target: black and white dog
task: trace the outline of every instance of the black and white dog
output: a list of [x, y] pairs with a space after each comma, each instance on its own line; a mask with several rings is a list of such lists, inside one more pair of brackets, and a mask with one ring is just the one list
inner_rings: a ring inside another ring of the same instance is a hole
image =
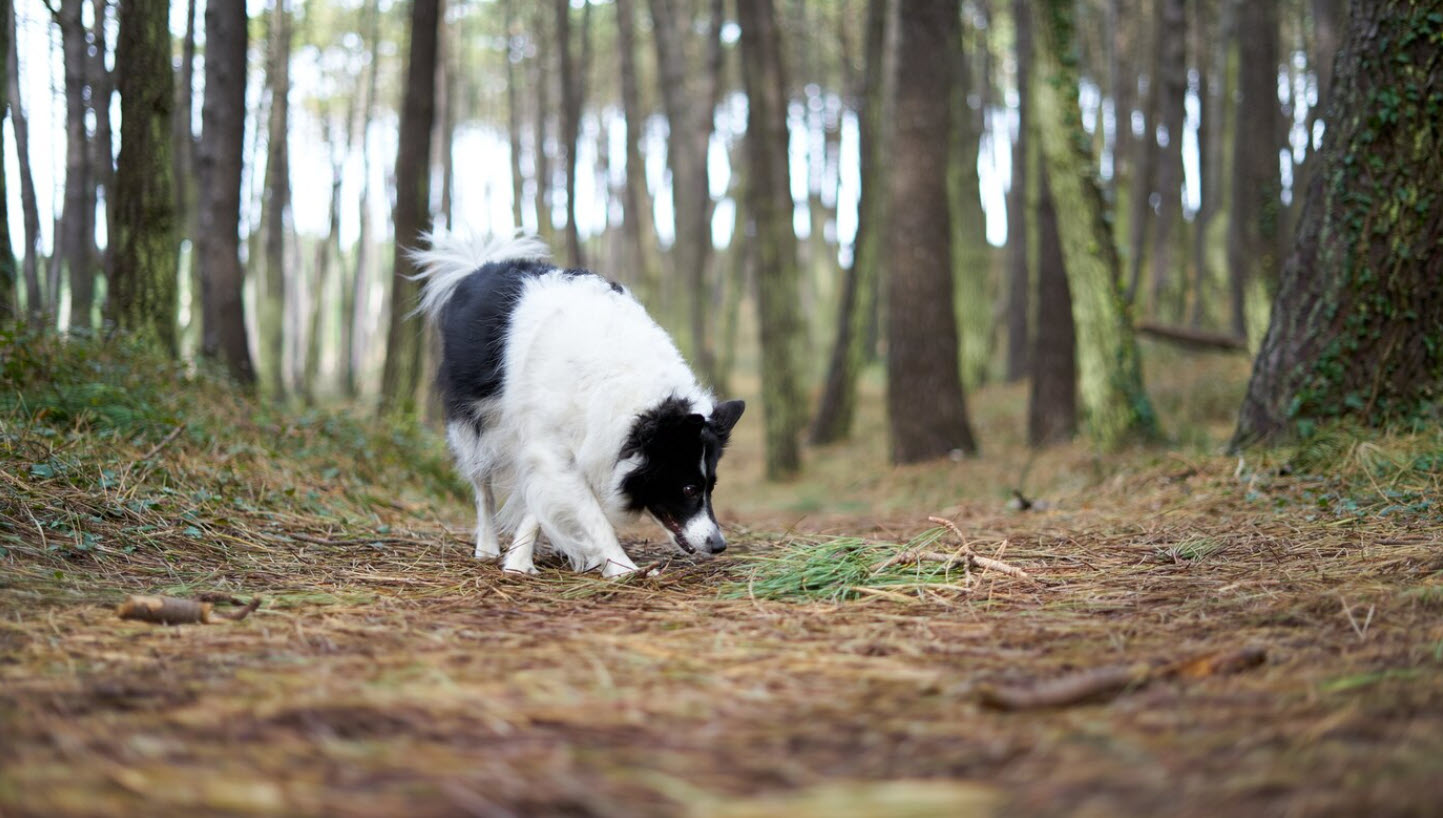
[[603, 576], [616, 577], [637, 569], [620, 545], [614, 526], [647, 513], [660, 523], [679, 550], [703, 559], [727, 547], [710, 505], [719, 457], [744, 409], [742, 400], [718, 402], [696, 379], [670, 338], [625, 288], [589, 271], [558, 268], [544, 261], [548, 250], [530, 236], [483, 240], [431, 234], [429, 249], [415, 252], [423, 288], [419, 307], [440, 330], [444, 348], [437, 381], [445, 402], [448, 442], [460, 470], [476, 486], [476, 558], [500, 557], [498, 529], [515, 534], [502, 566], [509, 571], [536, 573], [532, 556], [539, 532], [580, 571], [601, 568]]

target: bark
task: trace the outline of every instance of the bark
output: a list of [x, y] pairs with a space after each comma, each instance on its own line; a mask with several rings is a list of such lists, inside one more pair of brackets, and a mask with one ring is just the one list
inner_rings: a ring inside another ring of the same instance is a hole
[[1156, 437], [1156, 421], [1151, 404], [1143, 388], [1140, 363], [1129, 308], [1123, 299], [1121, 267], [1106, 216], [1106, 207], [1093, 175], [1094, 162], [1082, 126], [1076, 92], [1078, 77], [1075, 65], [1060, 58], [1072, 50], [1074, 33], [1071, 0], [1051, 0], [1034, 6], [1034, 30], [1039, 39], [1033, 55], [1033, 98], [1036, 125], [1052, 191], [1071, 293], [1078, 346], [1079, 394], [1085, 414], [1087, 435], [1104, 448], [1113, 448], [1131, 439]]
[[1157, 12], [1157, 51], [1160, 57], [1156, 79], [1159, 91], [1158, 119], [1168, 138], [1167, 146], [1159, 148], [1156, 181], [1159, 202], [1154, 218], [1151, 264], [1152, 285], [1149, 312], [1158, 316], [1164, 305], [1164, 298], [1171, 297], [1167, 313], [1171, 318], [1180, 313], [1175, 292], [1173, 250], [1174, 228], [1181, 226], [1181, 212], [1183, 173], [1182, 141], [1185, 114], [1184, 105], [1188, 88], [1186, 52], [1186, 26], [1184, 0], [1159, 0]]
[[[1201, 40], [1204, 25], [1198, 24], [1199, 41], [1198, 54], [1200, 85], [1201, 117], [1199, 128], [1199, 164], [1201, 183], [1201, 203], [1194, 225], [1193, 259], [1194, 275], [1190, 324], [1194, 328], [1201, 328], [1206, 313], [1212, 279], [1209, 249], [1213, 243], [1209, 232], [1214, 218], [1221, 212], [1226, 195], [1224, 183], [1224, 145], [1232, 108], [1223, 102], [1230, 98], [1232, 86], [1228, 64], [1229, 47], [1233, 36], [1236, 0], [1220, 0], [1216, 33], [1209, 41]], [[1204, 51], [1210, 63], [1203, 64]], [[1206, 42], [1211, 42], [1211, 50], [1204, 47]]]
[[207, 3], [204, 17], [206, 47], [204, 96], [202, 104], [202, 132], [196, 155], [199, 199], [197, 203], [196, 266], [201, 272], [203, 316], [202, 351], [206, 357], [222, 359], [231, 376], [247, 391], [254, 388], [256, 377], [249, 349], [242, 291], [244, 272], [239, 260], [239, 228], [246, 106], [245, 97], [248, 27], [244, 3]]
[[[20, 313], [16, 302], [17, 286], [17, 271], [9, 223], [9, 201], [3, 140], [0, 140], [0, 326], [7, 326]], [[0, 123], [5, 118], [8, 96], [8, 56], [12, 48], [7, 21], [11, 13], [10, 0], [0, 0]]]
[[623, 230], [625, 235], [631, 273], [644, 296], [655, 297], [659, 284], [659, 272], [656, 258], [657, 248], [652, 219], [652, 203], [647, 187], [645, 172], [640, 146], [645, 119], [641, 101], [636, 56], [635, 14], [632, 0], [616, 0], [621, 92], [626, 129], [626, 180], [623, 192]]
[[502, 0], [503, 22], [506, 40], [506, 84], [508, 139], [512, 197], [511, 205], [513, 226], [519, 228], [524, 224], [522, 208], [524, 182], [521, 161], [522, 146], [521, 105], [519, 99], [519, 80], [515, 66], [524, 58], [524, 47], [518, 47], [519, 36], [516, 31], [515, 16], [515, 0]]
[[288, 0], [272, 0], [268, 30], [266, 82], [270, 98], [265, 179], [262, 207], [263, 252], [265, 273], [258, 311], [261, 340], [260, 364], [270, 391], [276, 400], [284, 400], [288, 392], [286, 357], [286, 318], [289, 296], [286, 285], [286, 234], [289, 221], [290, 177], [288, 144], [289, 122], [289, 70], [292, 35], [292, 14]]
[[858, 120], [861, 186], [858, 203], [858, 222], [851, 262], [846, 272], [839, 301], [837, 327], [823, 391], [811, 432], [811, 441], [817, 445], [835, 442], [850, 436], [855, 411], [858, 376], [867, 358], [865, 323], [874, 310], [880, 250], [884, 234], [886, 192], [884, 186], [885, 127], [883, 86], [885, 79], [884, 62], [889, 0], [868, 0], [863, 69], [855, 80], [851, 103], [858, 108]]
[[[1129, 304], [1135, 303], [1136, 294], [1141, 284], [1141, 274], [1148, 249], [1147, 241], [1153, 217], [1151, 198], [1155, 192], [1159, 149], [1156, 136], [1161, 87], [1159, 76], [1161, 67], [1160, 38], [1153, 37], [1149, 67], [1146, 73], [1147, 89], [1142, 108], [1143, 126], [1142, 137], [1136, 141], [1135, 164], [1129, 196], [1129, 274], [1126, 299]], [[1166, 0], [1139, 0], [1145, 10], [1150, 2], [1153, 6]], [[1146, 18], [1160, 17], [1154, 8]], [[1126, 132], [1131, 133], [1130, 118]]]
[[1030, 446], [1039, 447], [1067, 442], [1075, 436], [1077, 429], [1077, 365], [1075, 329], [1071, 294], [1051, 186], [1045, 163], [1039, 163], [1037, 189], [1038, 305], [1037, 334], [1033, 353], [1028, 416], [1028, 442]]
[[892, 458], [895, 463], [908, 463], [948, 456], [957, 451], [973, 455], [977, 448], [969, 423], [959, 369], [958, 342], [953, 293], [950, 209], [946, 176], [937, 172], [948, 162], [951, 109], [954, 98], [954, 71], [936, 71], [934, 65], [951, 65], [958, 38], [960, 10], [955, 2], [940, 3], [927, 0], [902, 0], [897, 97], [890, 183], [891, 218], [886, 279], [887, 311], [887, 400]]
[[951, 266], [953, 270], [963, 386], [969, 390], [987, 381], [992, 349], [993, 329], [992, 301], [988, 294], [992, 262], [991, 248], [986, 239], [986, 216], [981, 204], [978, 165], [981, 138], [985, 125], [982, 106], [974, 110], [968, 101], [971, 96], [983, 97], [973, 86], [974, 73], [970, 55], [964, 53], [961, 32], [951, 44], [949, 59], [954, 68], [950, 150], [947, 177], [951, 223]]
[[172, 63], [167, 0], [128, 0], [121, 11], [116, 61], [126, 69], [117, 75], [122, 115], [121, 147], [108, 223], [113, 250], [113, 271], [109, 285], [109, 313], [119, 327], [160, 346], [171, 355], [177, 355], [176, 316], [178, 308], [176, 222], [171, 144], [175, 81]]
[[792, 229], [792, 206], [787, 167], [786, 78], [776, 12], [771, 0], [738, 0], [737, 11], [742, 30], [740, 41], [743, 81], [749, 103], [746, 138], [747, 160], [747, 208], [757, 256], [757, 297], [762, 360], [761, 364], [766, 476], [772, 480], [795, 475], [801, 468], [799, 433], [805, 420], [804, 391], [801, 382], [798, 350], [804, 331], [797, 301], [799, 277], [796, 237]]
[[420, 245], [421, 234], [430, 227], [430, 180], [425, 165], [434, 122], [434, 99], [441, 0], [412, 0], [411, 33], [395, 175], [396, 193], [394, 215], [395, 235], [390, 314], [385, 362], [383, 371], [380, 408], [383, 414], [414, 416], [417, 410], [416, 399], [421, 376], [424, 335], [422, 323], [411, 308], [419, 294], [419, 284], [412, 279], [416, 272], [407, 251]]
[[[104, 189], [108, 200], [114, 184], [114, 155], [113, 132], [110, 114], [115, 85], [114, 73], [106, 67], [105, 57], [108, 52], [105, 23], [110, 0], [92, 0], [92, 6], [95, 23], [91, 32], [93, 51], [87, 61], [87, 78], [90, 85], [90, 96], [87, 106], [95, 119], [95, 133], [90, 142], [90, 154], [86, 193], [86, 207], [93, 227], [96, 210], [99, 202], [98, 190]], [[110, 271], [111, 265], [109, 247], [102, 251], [92, 228], [87, 246], [93, 280], [94, 270]]]
[[[1443, 86], [1443, 4], [1402, 0], [1360, 0], [1353, 5], [1344, 45], [1336, 62], [1321, 171], [1308, 190], [1297, 235], [1281, 277], [1269, 327], [1256, 360], [1232, 447], [1306, 437], [1316, 424], [1342, 418], [1373, 426], [1399, 425], [1436, 429], [1443, 384], [1443, 256], [1436, 251], [1443, 234], [1443, 138], [1437, 126]], [[1399, 94], [1401, 88], [1431, 89], [1416, 95]]]
[[[66, 109], [66, 148], [64, 202], [56, 251], [63, 261], [70, 288], [70, 327], [87, 330], [93, 327], [94, 286], [93, 249], [95, 229], [93, 200], [86, 195], [90, 185], [91, 157], [86, 125], [88, 72], [88, 45], [82, 17], [84, 0], [61, 0], [57, 17], [61, 33], [64, 62]], [[52, 291], [51, 296], [58, 303], [58, 293]]]
[[332, 146], [333, 130], [328, 119], [324, 127], [325, 142], [331, 150], [332, 175], [328, 211], [328, 233], [316, 247], [315, 276], [312, 292], [311, 311], [308, 322], [307, 345], [301, 384], [304, 400], [309, 407], [316, 405], [323, 334], [323, 319], [325, 315], [326, 291], [329, 280], [332, 258], [340, 254], [339, 226], [344, 157], [350, 151], [340, 152]]
[[1241, 2], [1238, 7], [1239, 83], [1233, 149], [1227, 252], [1232, 301], [1232, 331], [1240, 337], [1250, 336], [1250, 322], [1247, 301], [1275, 288], [1281, 253], [1279, 226], [1282, 215], [1279, 151], [1283, 143], [1283, 124], [1277, 97], [1277, 74], [1279, 47], [1278, 10], [1273, 3]]
[[[565, 176], [566, 215], [565, 238], [569, 265], [581, 268], [585, 266], [576, 219], [576, 184], [578, 143], [583, 100], [582, 71], [578, 71], [573, 50], [571, 27], [570, 0], [555, 0], [556, 46], [559, 53], [559, 73], [561, 100], [561, 138], [558, 145], [558, 152]], [[590, 3], [584, 18], [589, 22], [583, 25], [581, 35], [584, 41], [589, 35]]]
[[370, 286], [367, 271], [370, 260], [371, 160], [371, 129], [377, 95], [380, 40], [380, 19], [379, 0], [370, 0], [366, 7], [366, 40], [369, 44], [369, 55], [365, 76], [363, 113], [360, 122], [361, 144], [361, 190], [358, 206], [358, 229], [349, 321], [343, 321], [344, 393], [353, 399], [359, 392], [357, 375], [364, 358], [364, 348], [368, 338], [367, 328], [372, 314], [369, 295]]
[[7, 103], [16, 145], [24, 235], [23, 240], [24, 259], [22, 263], [27, 324], [34, 328], [44, 323], [46, 300], [41, 287], [39, 270], [40, 226], [35, 186], [30, 161], [28, 120], [22, 101], [18, 76], [18, 56], [13, 46], [16, 42], [16, 21], [13, 0], [5, 0], [9, 5], [0, 24], [5, 26], [9, 41], [12, 45], [5, 54]]
[[1016, 34], [1018, 109], [1018, 131], [1013, 147], [1013, 173], [1007, 203], [1008, 225], [1007, 349], [1006, 378], [1010, 382], [1021, 379], [1029, 372], [1031, 289], [1029, 256], [1028, 159], [1031, 142], [1028, 132], [1031, 119], [1029, 95], [1032, 42], [1031, 17], [1026, 0], [1012, 0], [1012, 11]]
[[203, 273], [196, 261], [198, 183], [196, 176], [196, 141], [193, 130], [195, 53], [197, 0], [187, 0], [186, 28], [182, 46], [181, 66], [176, 89], [176, 111], [173, 136], [177, 210], [180, 220], [179, 240], [189, 240], [192, 245], [189, 268], [190, 282], [190, 313], [192, 326], [201, 326], [204, 307], [201, 295]]
[[[715, 358], [709, 326], [710, 303], [707, 271], [711, 254], [709, 173], [706, 158], [713, 122], [714, 77], [709, 72], [690, 69], [686, 51], [687, 21], [680, 17], [677, 4], [663, 0], [652, 0], [653, 38], [656, 47], [662, 100], [668, 123], [667, 162], [670, 170], [674, 215], [673, 263], [683, 279], [691, 357], [700, 377], [707, 383], [715, 383]], [[771, 4], [762, 12], [752, 5], [751, 10], [770, 15]], [[717, 36], [717, 31], [709, 30], [709, 36]], [[775, 33], [774, 20], [770, 30]]]

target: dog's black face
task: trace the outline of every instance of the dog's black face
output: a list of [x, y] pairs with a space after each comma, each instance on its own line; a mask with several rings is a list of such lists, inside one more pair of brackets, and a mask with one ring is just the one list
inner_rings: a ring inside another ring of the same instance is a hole
[[722, 552], [727, 546], [712, 511], [711, 495], [716, 482], [717, 465], [733, 428], [743, 413], [746, 404], [739, 400], [727, 401], [716, 405], [709, 417], [693, 412], [690, 402], [673, 397], [639, 416], [620, 456], [639, 459], [637, 467], [623, 479], [622, 486], [630, 511], [647, 511], [667, 530], [676, 546], [686, 553], [703, 558]]

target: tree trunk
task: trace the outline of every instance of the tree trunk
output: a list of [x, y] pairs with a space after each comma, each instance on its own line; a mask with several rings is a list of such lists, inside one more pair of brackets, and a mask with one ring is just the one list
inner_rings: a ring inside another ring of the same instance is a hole
[[24, 248], [23, 275], [25, 287], [27, 322], [33, 329], [45, 323], [46, 299], [41, 287], [39, 271], [40, 239], [40, 227], [37, 200], [30, 160], [28, 121], [23, 104], [19, 85], [15, 9], [12, 0], [7, 0], [6, 20], [0, 21], [6, 28], [11, 46], [6, 55], [6, 86], [9, 110], [15, 141], [20, 180], [21, 204], [24, 228]]
[[[7, 328], [19, 313], [17, 301], [17, 268], [10, 234], [7, 181], [3, 140], [0, 140], [0, 326]], [[11, 0], [0, 0], [0, 123], [2, 123], [8, 106], [8, 55], [12, 49], [7, 20], [11, 13]]]
[[[1404, 0], [1359, 0], [1353, 4], [1344, 46], [1337, 57], [1321, 171], [1310, 186], [1293, 249], [1282, 271], [1270, 324], [1257, 358], [1233, 442], [1233, 448], [1307, 435], [1316, 423], [1344, 417], [1375, 426], [1398, 424], [1434, 429], [1440, 420], [1439, 396], [1443, 391], [1443, 256], [1436, 252], [1442, 235], [1443, 139], [1438, 128], [1439, 89], [1443, 86], [1443, 9], [1437, 1], [1421, 3]], [[1430, 94], [1398, 94], [1400, 88], [1434, 89]]]
[[968, 418], [959, 369], [957, 324], [954, 309], [950, 215], [946, 175], [937, 172], [948, 163], [952, 115], [954, 72], [935, 70], [937, 65], [952, 65], [957, 46], [960, 10], [955, 2], [902, 0], [900, 43], [892, 171], [890, 181], [891, 223], [886, 280], [887, 308], [887, 401], [893, 462], [908, 463], [948, 456], [957, 451], [973, 455], [977, 449]]
[[799, 273], [796, 238], [792, 228], [792, 205], [787, 166], [786, 79], [775, 9], [771, 0], [737, 0], [737, 11], [742, 30], [740, 41], [743, 81], [749, 103], [746, 138], [747, 158], [747, 209], [757, 254], [759, 327], [762, 355], [761, 371], [765, 436], [766, 475], [771, 480], [795, 475], [801, 468], [799, 433], [805, 419], [804, 390], [801, 384], [798, 349], [803, 337], [803, 324], [797, 303]]
[[1279, 151], [1283, 143], [1282, 119], [1278, 103], [1277, 84], [1279, 42], [1278, 9], [1274, 3], [1242, 2], [1238, 6], [1239, 82], [1232, 163], [1231, 199], [1227, 241], [1227, 254], [1232, 301], [1232, 331], [1240, 337], [1256, 337], [1259, 327], [1249, 319], [1248, 299], [1262, 298], [1275, 287], [1281, 250], [1279, 227], [1282, 211]]
[[[1220, 0], [1215, 35], [1209, 40], [1203, 40], [1204, 26], [1198, 23], [1199, 96], [1201, 104], [1199, 131], [1199, 173], [1201, 184], [1201, 203], [1194, 225], [1193, 259], [1194, 271], [1190, 325], [1196, 329], [1202, 327], [1206, 315], [1211, 280], [1209, 248], [1213, 246], [1210, 230], [1214, 218], [1221, 211], [1226, 194], [1224, 186], [1224, 146], [1231, 109], [1224, 101], [1231, 98], [1228, 65], [1229, 46], [1233, 36], [1235, 0]], [[1211, 63], [1203, 64], [1204, 54]]]
[[963, 38], [960, 32], [950, 46], [949, 61], [954, 67], [953, 99], [951, 105], [951, 135], [947, 175], [951, 232], [951, 263], [954, 281], [963, 388], [971, 389], [986, 382], [991, 359], [994, 319], [991, 299], [988, 294], [992, 263], [991, 247], [986, 238], [986, 216], [981, 204], [978, 164], [981, 140], [985, 127], [984, 110], [980, 104], [974, 111], [968, 99], [976, 93], [971, 55], [963, 54]]
[[199, 186], [196, 241], [196, 265], [201, 271], [203, 314], [202, 352], [208, 357], [222, 359], [232, 377], [248, 392], [253, 389], [257, 380], [249, 349], [242, 288], [245, 274], [239, 260], [239, 227], [246, 110], [245, 97], [248, 30], [245, 3], [207, 3], [204, 17], [206, 46], [204, 98], [202, 105], [202, 132], [196, 155]]
[[292, 30], [289, 0], [272, 0], [268, 30], [266, 82], [270, 99], [265, 180], [262, 209], [263, 252], [265, 273], [258, 314], [261, 338], [261, 366], [274, 400], [283, 401], [288, 393], [286, 357], [286, 318], [289, 295], [286, 291], [286, 235], [289, 218], [290, 178], [288, 145], [289, 123], [289, 70]]
[[[656, 48], [663, 106], [668, 122], [667, 162], [670, 170], [674, 215], [673, 265], [683, 279], [691, 358], [701, 378], [708, 383], [715, 383], [715, 358], [709, 326], [710, 302], [707, 272], [711, 254], [710, 199], [707, 147], [712, 133], [714, 88], [706, 86], [711, 74], [689, 68], [685, 44], [688, 22], [680, 17], [676, 4], [667, 0], [652, 0], [653, 36]], [[752, 12], [771, 14], [770, 2], [763, 11], [752, 5]], [[769, 37], [776, 34], [773, 20], [769, 24]], [[785, 100], [783, 96], [782, 126], [785, 130]]]
[[[1141, 282], [1141, 274], [1148, 251], [1148, 239], [1153, 217], [1151, 198], [1156, 189], [1159, 149], [1157, 141], [1157, 116], [1160, 105], [1161, 89], [1159, 79], [1161, 68], [1160, 39], [1155, 37], [1149, 42], [1140, 35], [1139, 40], [1150, 45], [1148, 69], [1146, 73], [1147, 88], [1142, 107], [1142, 136], [1134, 143], [1136, 149], [1131, 186], [1129, 192], [1129, 216], [1128, 225], [1130, 237], [1128, 258], [1129, 272], [1126, 300], [1130, 304], [1134, 304]], [[1151, 19], [1158, 16], [1156, 8], [1149, 8], [1165, 0], [1139, 0], [1139, 19]], [[1131, 134], [1130, 116], [1126, 131]]]
[[64, 204], [61, 220], [62, 233], [57, 238], [56, 252], [63, 260], [70, 287], [70, 327], [89, 331], [93, 327], [94, 275], [92, 252], [95, 230], [93, 206], [87, 209], [90, 168], [90, 149], [86, 126], [88, 71], [88, 44], [82, 16], [84, 0], [61, 0], [57, 18], [61, 32], [64, 63], [66, 109], [66, 150]]
[[[1159, 202], [1154, 219], [1151, 264], [1152, 283], [1149, 313], [1160, 315], [1166, 297], [1172, 306], [1177, 304], [1173, 271], [1173, 229], [1181, 224], [1183, 169], [1182, 140], [1185, 121], [1184, 105], [1188, 89], [1186, 51], [1185, 0], [1159, 0], [1157, 12], [1157, 52], [1160, 58], [1155, 80], [1159, 91], [1158, 119], [1168, 139], [1166, 147], [1159, 148], [1156, 183]], [[1180, 314], [1180, 309], [1168, 309], [1167, 316], [1174, 319]]]
[[1031, 119], [1029, 92], [1032, 43], [1031, 17], [1026, 0], [1012, 0], [1012, 11], [1016, 34], [1017, 85], [1018, 95], [1018, 129], [1013, 148], [1012, 180], [1007, 202], [1008, 228], [1007, 348], [1006, 379], [1012, 381], [1022, 379], [1032, 367], [1029, 359], [1030, 341], [1031, 281], [1029, 259], [1028, 174], [1030, 139], [1028, 132]]
[[1080, 392], [1088, 435], [1104, 448], [1115, 447], [1130, 439], [1155, 437], [1157, 420], [1142, 385], [1141, 368], [1130, 314], [1121, 289], [1121, 269], [1101, 192], [1094, 180], [1093, 163], [1076, 96], [1078, 77], [1075, 65], [1064, 61], [1062, 55], [1072, 53], [1074, 32], [1071, 0], [1049, 0], [1035, 7], [1034, 30], [1040, 37], [1033, 56], [1033, 99], [1036, 123], [1053, 198], [1071, 292], [1077, 337]]
[[324, 123], [324, 140], [331, 152], [332, 175], [328, 213], [328, 234], [316, 247], [315, 275], [311, 301], [312, 307], [308, 322], [307, 344], [301, 384], [304, 402], [309, 406], [316, 406], [323, 333], [323, 319], [325, 315], [326, 293], [332, 257], [340, 252], [339, 232], [341, 192], [345, 154], [337, 151], [333, 146], [333, 129], [329, 120]]
[[382, 383], [380, 409], [383, 414], [414, 416], [425, 340], [422, 322], [411, 310], [419, 294], [419, 285], [413, 278], [416, 272], [408, 251], [419, 246], [421, 234], [429, 228], [430, 179], [425, 165], [434, 121], [435, 70], [437, 62], [441, 0], [413, 0], [411, 15], [411, 34], [396, 167], [395, 235], [390, 318]]
[[823, 391], [810, 434], [813, 444], [833, 443], [849, 436], [853, 423], [858, 376], [867, 358], [865, 323], [874, 309], [880, 250], [885, 235], [886, 201], [884, 166], [886, 123], [883, 113], [884, 58], [887, 33], [888, 0], [868, 0], [864, 66], [851, 95], [853, 107], [859, 107], [858, 118], [861, 187], [858, 202], [858, 220], [851, 263], [845, 274], [838, 310], [837, 329]]
[[623, 195], [624, 230], [632, 274], [644, 297], [655, 298], [659, 284], [659, 274], [656, 258], [657, 247], [652, 218], [652, 208], [640, 146], [645, 119], [641, 103], [636, 58], [637, 51], [633, 0], [616, 0], [619, 51], [621, 92], [626, 129], [626, 178]]
[[87, 79], [91, 88], [87, 106], [95, 120], [95, 133], [90, 142], [90, 152], [86, 191], [86, 209], [91, 226], [86, 248], [90, 263], [92, 282], [96, 270], [110, 271], [113, 260], [108, 247], [103, 250], [98, 243], [94, 228], [100, 190], [104, 189], [107, 201], [111, 196], [114, 183], [114, 153], [113, 132], [110, 113], [115, 84], [114, 73], [106, 67], [107, 44], [105, 23], [110, 0], [91, 0], [95, 22], [92, 29], [92, 52], [87, 59]]
[[[519, 81], [516, 69], [517, 63], [524, 59], [525, 46], [518, 46], [519, 37], [515, 29], [515, 0], [502, 0], [503, 22], [506, 40], [506, 53], [505, 57], [508, 137], [512, 200], [511, 206], [513, 227], [519, 229], [524, 224], [523, 209], [523, 198], [524, 180], [521, 162], [522, 144], [521, 111]], [[627, 59], [624, 53], [622, 59]]]
[[[585, 264], [576, 219], [577, 208], [576, 197], [577, 152], [583, 99], [582, 72], [578, 72], [573, 52], [570, 18], [570, 0], [555, 0], [556, 32], [556, 46], [559, 53], [559, 73], [561, 100], [561, 138], [558, 144], [560, 158], [565, 176], [566, 216], [565, 237], [568, 261], [571, 266], [584, 268]], [[581, 35], [583, 39], [590, 35], [584, 24]], [[590, 4], [586, 16], [589, 21]]]
[[1037, 203], [1038, 291], [1038, 311], [1037, 334], [1032, 357], [1032, 372], [1028, 413], [1028, 442], [1031, 447], [1041, 447], [1066, 442], [1075, 436], [1077, 429], [1077, 362], [1072, 300], [1054, 203], [1046, 163], [1038, 163]]
[[177, 102], [173, 136], [177, 210], [180, 228], [179, 240], [190, 240], [192, 246], [189, 256], [190, 304], [191, 326], [202, 326], [203, 304], [201, 296], [203, 272], [197, 262], [197, 199], [196, 141], [193, 130], [197, 0], [187, 0], [186, 28], [182, 48], [181, 68], [176, 89]]
[[174, 97], [168, 0], [128, 0], [121, 12], [116, 62], [126, 67], [118, 75], [122, 116], [121, 148], [108, 221], [114, 256], [108, 311], [119, 327], [158, 344], [171, 355], [177, 355], [176, 316], [178, 307], [176, 221], [170, 146]]
[[357, 240], [349, 320], [342, 322], [345, 338], [342, 345], [344, 365], [343, 390], [348, 397], [354, 398], [359, 394], [358, 373], [364, 360], [364, 350], [369, 337], [368, 327], [372, 313], [369, 294], [370, 285], [367, 273], [371, 253], [369, 245], [371, 200], [371, 131], [377, 95], [378, 66], [380, 53], [380, 17], [379, 0], [371, 0], [366, 4], [367, 38], [369, 51], [364, 90], [365, 100], [360, 124], [361, 144], [361, 191], [359, 199]]
[[552, 170], [547, 149], [547, 134], [550, 111], [551, 74], [548, 68], [546, 15], [539, 3], [535, 7], [535, 15], [533, 23], [539, 53], [534, 63], [534, 83], [536, 98], [535, 123], [533, 131], [536, 183], [535, 202], [537, 214], [537, 235], [551, 247], [555, 225], [552, 218]]

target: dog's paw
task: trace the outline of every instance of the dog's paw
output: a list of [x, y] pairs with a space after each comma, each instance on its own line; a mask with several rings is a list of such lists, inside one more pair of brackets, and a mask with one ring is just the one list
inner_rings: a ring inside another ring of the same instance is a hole
[[603, 566], [602, 573], [603, 578], [610, 579], [615, 579], [629, 576], [637, 572], [637, 567], [629, 559], [625, 562], [610, 560]]
[[501, 552], [498, 543], [494, 537], [489, 539], [478, 539], [475, 546], [474, 553], [474, 558], [478, 560], [493, 560], [501, 556]]
[[539, 575], [539, 570], [531, 562], [522, 563], [518, 562], [514, 564], [509, 561], [503, 563], [502, 569], [504, 573], [510, 574], [534, 576]]

